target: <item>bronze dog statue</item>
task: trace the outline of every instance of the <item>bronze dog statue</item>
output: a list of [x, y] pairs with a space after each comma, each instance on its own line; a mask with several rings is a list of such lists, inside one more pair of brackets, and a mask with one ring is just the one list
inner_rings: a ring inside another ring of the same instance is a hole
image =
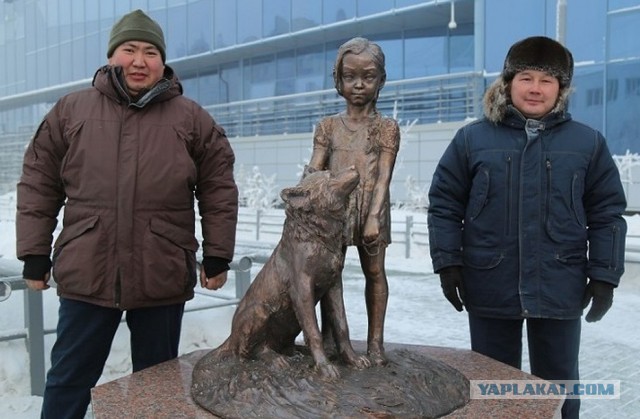
[[321, 298], [327, 302], [327, 318], [331, 323], [338, 352], [345, 363], [360, 368], [365, 368], [371, 365], [367, 358], [356, 354], [350, 342], [344, 304], [341, 273], [344, 266], [343, 239], [344, 217], [349, 195], [360, 180], [356, 168], [352, 167], [334, 175], [327, 171], [319, 171], [306, 175], [297, 186], [284, 189], [281, 194], [286, 210], [286, 218], [281, 239], [268, 260], [256, 277], [234, 313], [230, 335], [224, 343], [203, 357], [198, 364], [206, 369], [206, 364], [231, 356], [250, 359], [258, 358], [270, 360], [277, 365], [288, 365], [285, 355], [292, 355], [295, 348], [295, 340], [301, 330], [317, 370], [326, 378], [335, 378], [339, 376], [339, 369], [330, 362], [325, 352], [315, 308]]

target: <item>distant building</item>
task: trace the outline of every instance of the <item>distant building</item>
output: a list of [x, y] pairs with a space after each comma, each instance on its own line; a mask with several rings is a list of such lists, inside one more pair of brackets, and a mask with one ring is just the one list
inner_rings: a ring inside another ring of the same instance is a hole
[[322, 116], [342, 110], [344, 101], [333, 90], [332, 69], [338, 46], [351, 37], [364, 36], [380, 44], [386, 54], [388, 80], [378, 105], [383, 113], [396, 116], [404, 127], [416, 121], [404, 139], [392, 191], [398, 200], [406, 195], [404, 183], [410, 175], [418, 187], [427, 188], [434, 165], [455, 130], [466, 121], [482, 116], [482, 92], [501, 70], [507, 48], [518, 39], [532, 35], [546, 35], [560, 40], [573, 51], [576, 67], [570, 109], [575, 117], [604, 132], [614, 154], [640, 153], [640, 0], [308, 0], [124, 0], [99, 2], [91, 0], [3, 0], [0, 9], [0, 192], [13, 189], [19, 174], [23, 150], [47, 109], [64, 93], [90, 85], [94, 72], [106, 62], [106, 48], [112, 24], [123, 14], [140, 7], [163, 26], [167, 43], [167, 60], [181, 78], [186, 95], [204, 105], [225, 128], [237, 153], [239, 169], [256, 165], [267, 175], [275, 173], [282, 188], [298, 180], [300, 167], [310, 155], [312, 127]]

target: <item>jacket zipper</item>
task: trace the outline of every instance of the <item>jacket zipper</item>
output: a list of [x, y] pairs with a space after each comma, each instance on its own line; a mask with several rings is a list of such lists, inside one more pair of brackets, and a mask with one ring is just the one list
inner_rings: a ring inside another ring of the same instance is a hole
[[612, 228], [612, 249], [611, 268], [613, 268], [613, 270], [617, 270], [618, 266], [618, 260], [619, 260], [618, 256], [619, 250], [618, 241], [617, 236], [618, 238], [618, 227], [619, 226], [615, 225]]
[[547, 182], [546, 198], [545, 221], [544, 223], [546, 227], [549, 221], [550, 211], [550, 205], [551, 197], [550, 199], [551, 191], [551, 171], [552, 167], [550, 159], [547, 156], [545, 166], [546, 164]]
[[507, 168], [506, 166], [506, 207], [505, 211], [506, 217], [506, 222], [505, 231], [507, 237], [511, 234], [511, 213], [510, 208], [512, 199], [511, 195], [512, 189], [512, 159], [510, 155], [506, 159]]
[[116, 276], [116, 280], [114, 289], [114, 293], [115, 307], [119, 308], [121, 304], [121, 279], [120, 268], [117, 268]]

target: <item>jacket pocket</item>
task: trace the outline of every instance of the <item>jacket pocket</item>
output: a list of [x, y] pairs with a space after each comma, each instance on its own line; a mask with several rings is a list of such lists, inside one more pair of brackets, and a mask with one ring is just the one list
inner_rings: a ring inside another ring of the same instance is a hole
[[487, 203], [490, 185], [490, 177], [488, 169], [482, 169], [474, 176], [470, 193], [467, 216], [472, 220], [477, 218], [485, 207]]
[[99, 223], [99, 216], [95, 215], [79, 221], [63, 228], [54, 246], [53, 265], [53, 275], [60, 292], [88, 296], [100, 294], [105, 287], [106, 277], [107, 256], [105, 247], [106, 237]]
[[[582, 202], [584, 191], [584, 174], [577, 170], [573, 170], [571, 161], [562, 163], [549, 156], [546, 159], [546, 192], [545, 229], [548, 236], [553, 242], [560, 244], [579, 243], [587, 240], [586, 217]], [[568, 183], [566, 179], [572, 179]]]
[[166, 299], [178, 297], [183, 295], [195, 286], [197, 280], [196, 271], [196, 258], [195, 254], [198, 248], [198, 243], [193, 233], [171, 223], [158, 219], [151, 219], [143, 240], [142, 259], [143, 276], [142, 281], [142, 290], [145, 296], [152, 299]]
[[486, 270], [496, 268], [504, 258], [504, 253], [496, 249], [468, 248], [470, 249], [465, 249], [464, 256], [464, 265], [469, 268], [481, 270]]
[[583, 205], [582, 198], [584, 194], [584, 182], [583, 177], [576, 173], [574, 173], [572, 181], [572, 207], [574, 211], [575, 217], [580, 226], [587, 228], [586, 227], [587, 224], [585, 211]]
[[543, 258], [540, 265], [541, 277], [539, 284], [539, 291], [542, 303], [541, 309], [549, 313], [568, 313], [579, 314], [582, 309], [581, 304], [587, 282], [587, 267], [588, 263], [586, 246], [582, 248], [558, 248], [553, 250], [552, 258]]
[[465, 247], [463, 255], [464, 267], [464, 285], [466, 302], [469, 308], [473, 309], [490, 310], [508, 315], [519, 310], [518, 287], [517, 272], [514, 268], [513, 262], [506, 263], [513, 260], [511, 256], [507, 257], [507, 252], [503, 249], [495, 248]]

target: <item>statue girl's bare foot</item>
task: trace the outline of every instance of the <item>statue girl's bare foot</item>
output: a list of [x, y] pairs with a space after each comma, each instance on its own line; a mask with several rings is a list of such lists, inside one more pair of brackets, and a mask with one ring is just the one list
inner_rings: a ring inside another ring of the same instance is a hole
[[382, 346], [373, 345], [369, 345], [368, 352], [367, 350], [367, 355], [372, 365], [379, 366], [386, 365], [388, 361], [385, 355], [384, 350]]

